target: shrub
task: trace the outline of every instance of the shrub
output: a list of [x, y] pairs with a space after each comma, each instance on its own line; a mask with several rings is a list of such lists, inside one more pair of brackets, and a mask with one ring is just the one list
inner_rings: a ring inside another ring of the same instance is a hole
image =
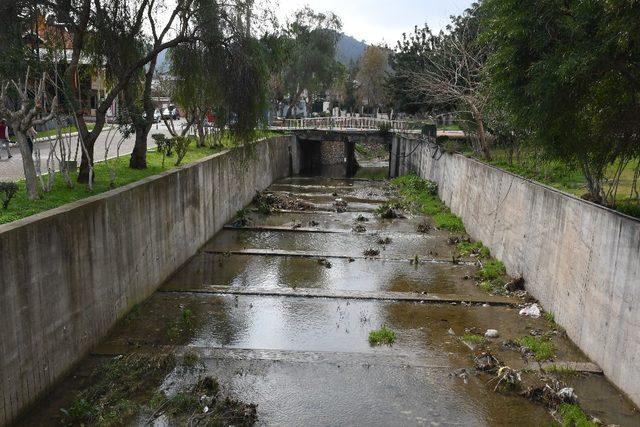
[[8, 209], [9, 204], [12, 198], [14, 197], [18, 190], [17, 184], [13, 182], [0, 182], [0, 200], [2, 201], [2, 205], [4, 209]]
[[192, 141], [191, 137], [175, 137], [174, 140], [175, 150], [177, 155], [177, 159], [175, 165], [175, 166], [179, 166], [182, 161], [186, 155], [188, 148]]
[[383, 122], [378, 125], [378, 132], [379, 130], [380, 134], [385, 135], [389, 134], [391, 130], [391, 123], [389, 122]]

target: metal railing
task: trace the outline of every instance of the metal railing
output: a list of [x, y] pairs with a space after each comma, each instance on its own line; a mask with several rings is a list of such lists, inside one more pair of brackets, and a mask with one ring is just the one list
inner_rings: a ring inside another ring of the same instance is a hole
[[289, 129], [305, 129], [352, 130], [385, 130], [402, 132], [411, 131], [417, 131], [421, 130], [425, 122], [381, 119], [368, 117], [320, 117], [318, 118], [285, 119], [283, 123], [283, 127]]

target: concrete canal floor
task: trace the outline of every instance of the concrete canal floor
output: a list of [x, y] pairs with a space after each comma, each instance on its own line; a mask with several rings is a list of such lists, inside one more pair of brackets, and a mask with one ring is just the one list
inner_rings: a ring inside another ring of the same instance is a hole
[[[158, 425], [209, 425], [202, 404], [188, 407], [185, 414], [163, 402], [185, 389], [208, 398], [196, 385], [208, 376], [217, 380], [221, 394], [255, 405], [258, 425], [550, 425], [555, 422], [549, 407], [514, 392], [494, 391], [496, 374], [474, 369], [474, 356], [488, 350], [502, 363], [534, 379], [528, 384], [553, 383], [557, 378], [574, 390], [584, 411], [606, 423], [640, 426], [637, 410], [599, 373], [541, 373], [539, 364], [526, 358], [508, 342], [536, 331], [547, 332], [551, 326], [543, 317], [535, 319], [518, 315], [523, 299], [490, 295], [476, 286], [473, 277], [477, 269], [472, 257], [453, 264], [449, 232], [432, 229], [424, 235], [416, 231], [417, 225], [431, 219], [418, 216], [383, 220], [373, 212], [395, 194], [387, 181], [293, 177], [274, 183], [268, 191], [298, 202], [292, 208], [265, 214], [249, 207], [245, 217], [221, 231], [153, 295], [122, 321], [111, 334], [65, 381], [31, 409], [20, 425], [52, 425], [79, 420], [69, 409], [101, 411], [106, 408], [83, 408], [77, 401], [95, 394], [96, 370], [131, 354], [176, 355], [176, 362], [167, 369], [143, 375], [144, 386], [133, 388], [116, 402], [132, 404], [101, 424]], [[555, 363], [589, 361], [561, 332], [553, 335]], [[369, 332], [384, 325], [397, 334], [393, 345], [370, 346], [368, 339]], [[487, 329], [497, 329], [501, 337], [474, 344], [462, 341], [464, 334], [483, 335]], [[335, 198], [347, 201], [345, 212], [336, 213]], [[368, 248], [380, 251], [377, 256], [364, 256]], [[112, 377], [111, 387], [118, 388], [119, 377]], [[244, 418], [235, 424], [250, 423], [254, 419]], [[353, 231], [359, 223], [367, 230]]]

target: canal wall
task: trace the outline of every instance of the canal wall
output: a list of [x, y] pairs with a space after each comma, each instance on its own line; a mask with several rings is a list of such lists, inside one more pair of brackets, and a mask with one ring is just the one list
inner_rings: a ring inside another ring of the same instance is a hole
[[392, 177], [415, 171], [419, 176], [437, 182], [440, 197], [451, 210], [462, 219], [469, 234], [489, 247], [494, 256], [503, 261], [510, 275], [524, 277], [528, 291], [541, 302], [545, 309], [553, 313], [557, 322], [566, 329], [568, 336], [595, 362], [600, 365], [607, 377], [629, 396], [636, 405], [640, 405], [640, 245], [640, 221], [459, 154], [444, 154], [433, 145], [395, 135], [390, 164]]
[[163, 281], [192, 256], [243, 207], [250, 203], [256, 192], [267, 187], [275, 180], [296, 172], [297, 144], [294, 138], [282, 136], [223, 152], [202, 160], [129, 185], [18, 221], [0, 227], [0, 425], [9, 424], [26, 407], [57, 381], [109, 332], [110, 328], [135, 305], [150, 296]]

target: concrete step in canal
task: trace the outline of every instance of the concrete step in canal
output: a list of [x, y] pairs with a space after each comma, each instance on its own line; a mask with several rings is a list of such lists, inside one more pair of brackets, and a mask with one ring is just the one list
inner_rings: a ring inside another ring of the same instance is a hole
[[[382, 219], [372, 212], [395, 194], [386, 181], [296, 177], [275, 182], [268, 191], [304, 202], [303, 211], [260, 213], [253, 207], [242, 222], [232, 221], [144, 303], [134, 309], [71, 375], [19, 423], [23, 425], [49, 425], [70, 419], [68, 415], [61, 418], [60, 408], [73, 408], [95, 380], [96, 367], [109, 367], [115, 358], [138, 353], [154, 355], [174, 354], [181, 362], [123, 399], [135, 402], [134, 408], [115, 422], [133, 425], [207, 425], [206, 413], [181, 415], [165, 403], [153, 406], [151, 396], [173, 397], [209, 377], [216, 378], [224, 395], [257, 405], [257, 425], [552, 425], [554, 418], [546, 406], [515, 393], [495, 391], [495, 375], [474, 370], [474, 356], [488, 349], [502, 364], [539, 378], [539, 365], [523, 356], [519, 347], [508, 344], [518, 337], [550, 331], [549, 322], [543, 318], [534, 319], [518, 315], [521, 298], [488, 295], [472, 280], [477, 269], [470, 257], [452, 263], [453, 247], [450, 232], [432, 229], [427, 233], [416, 233], [417, 225], [432, 222], [429, 218], [409, 215], [405, 218]], [[588, 372], [568, 374], [563, 380], [574, 389], [584, 410], [607, 423], [639, 426], [640, 418], [632, 405], [601, 374]], [[562, 333], [552, 335], [555, 363], [598, 371]], [[368, 334], [384, 325], [396, 333], [394, 345], [371, 346]], [[498, 329], [500, 336], [480, 344], [460, 339], [466, 335], [483, 335], [487, 329]], [[337, 197], [347, 201], [347, 212], [336, 213], [334, 204]], [[380, 253], [364, 255], [371, 248]], [[366, 229], [353, 231], [358, 224]]]

